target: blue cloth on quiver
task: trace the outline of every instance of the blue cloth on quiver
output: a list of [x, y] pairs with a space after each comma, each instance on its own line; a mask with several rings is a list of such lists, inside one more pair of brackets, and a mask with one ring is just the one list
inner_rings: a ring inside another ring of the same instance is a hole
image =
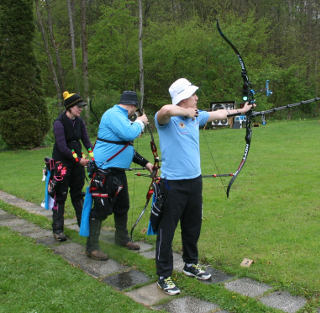
[[90, 233], [90, 227], [89, 218], [92, 205], [92, 196], [89, 190], [90, 188], [91, 187], [87, 187], [84, 201], [82, 213], [81, 220], [79, 235], [84, 237], [88, 237]]
[[47, 170], [46, 178], [45, 183], [45, 209], [48, 210], [49, 210], [49, 205], [50, 195], [48, 193], [48, 186], [51, 174], [51, 171], [49, 170]]
[[[147, 235], [157, 235], [157, 232], [154, 231], [151, 223], [151, 219], [149, 219], [148, 227], [147, 231]], [[155, 198], [155, 193], [154, 193], [152, 198], [151, 211], [152, 209], [152, 208], [154, 204]]]

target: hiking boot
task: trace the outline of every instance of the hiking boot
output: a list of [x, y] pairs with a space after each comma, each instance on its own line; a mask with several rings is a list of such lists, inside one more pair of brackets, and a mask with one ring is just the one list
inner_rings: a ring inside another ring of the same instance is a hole
[[108, 255], [99, 250], [94, 250], [92, 251], [86, 251], [86, 253], [88, 257], [93, 259], [96, 260], [101, 261], [105, 261], [109, 259]]
[[211, 274], [202, 269], [199, 264], [193, 264], [190, 266], [185, 265], [183, 269], [183, 273], [188, 276], [191, 277], [195, 277], [200, 280], [207, 280], [211, 278]]
[[53, 233], [54, 239], [61, 242], [64, 241], [68, 240], [67, 239], [67, 238], [63, 232], [58, 232], [60, 233]]
[[125, 247], [129, 250], [140, 250], [140, 246], [138, 244], [131, 241], [129, 241], [123, 246]]
[[90, 223], [89, 228], [90, 226], [89, 235], [87, 238], [86, 248], [87, 254], [87, 256], [89, 251], [96, 251], [100, 250], [99, 243], [99, 239], [102, 221], [94, 218], [90, 218], [89, 223]]
[[166, 277], [168, 278], [159, 279], [157, 282], [157, 286], [165, 293], [172, 296], [172, 295], [176, 295], [180, 293], [180, 289], [176, 286], [174, 282], [173, 282], [171, 277]]

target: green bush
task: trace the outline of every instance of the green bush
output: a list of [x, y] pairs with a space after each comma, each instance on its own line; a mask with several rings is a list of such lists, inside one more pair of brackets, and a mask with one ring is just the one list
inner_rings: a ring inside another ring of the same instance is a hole
[[39, 69], [36, 62], [32, 47], [32, 42], [34, 34], [33, 11], [32, 0], [21, 0], [17, 1], [3, 0], [0, 5], [0, 100], [0, 134], [5, 143], [11, 148], [32, 148], [40, 145], [49, 128], [47, 110], [44, 101]]

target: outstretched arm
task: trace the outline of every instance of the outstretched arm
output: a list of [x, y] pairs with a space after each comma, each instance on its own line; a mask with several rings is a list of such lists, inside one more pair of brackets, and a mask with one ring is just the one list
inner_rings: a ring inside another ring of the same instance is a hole
[[229, 109], [223, 109], [209, 112], [209, 117], [208, 122], [210, 122], [214, 120], [221, 120], [225, 119], [230, 115], [239, 113], [244, 114], [257, 105], [253, 104], [249, 104], [247, 101], [242, 108], [236, 109], [227, 110]]

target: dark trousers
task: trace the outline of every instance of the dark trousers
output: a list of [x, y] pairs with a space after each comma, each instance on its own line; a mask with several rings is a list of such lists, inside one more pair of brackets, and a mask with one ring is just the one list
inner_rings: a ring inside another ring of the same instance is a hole
[[189, 263], [198, 264], [198, 253], [197, 244], [200, 234], [202, 219], [202, 180], [201, 176], [197, 178], [188, 180], [166, 180], [166, 200], [164, 205], [163, 212], [157, 233], [156, 250], [156, 259], [157, 275], [167, 277], [172, 276], [173, 266], [172, 243], [174, 236], [175, 230], [180, 219], [183, 253], [183, 259], [185, 263]]
[[58, 233], [64, 230], [64, 208], [69, 188], [70, 188], [70, 195], [72, 204], [75, 210], [77, 221], [80, 226], [83, 202], [83, 194], [82, 190], [84, 185], [85, 174], [83, 166], [76, 164], [63, 164], [67, 167], [67, 171], [62, 181], [57, 184], [56, 189], [56, 198], [57, 208], [52, 210], [53, 212], [53, 221], [52, 225], [53, 229], [53, 232]]

